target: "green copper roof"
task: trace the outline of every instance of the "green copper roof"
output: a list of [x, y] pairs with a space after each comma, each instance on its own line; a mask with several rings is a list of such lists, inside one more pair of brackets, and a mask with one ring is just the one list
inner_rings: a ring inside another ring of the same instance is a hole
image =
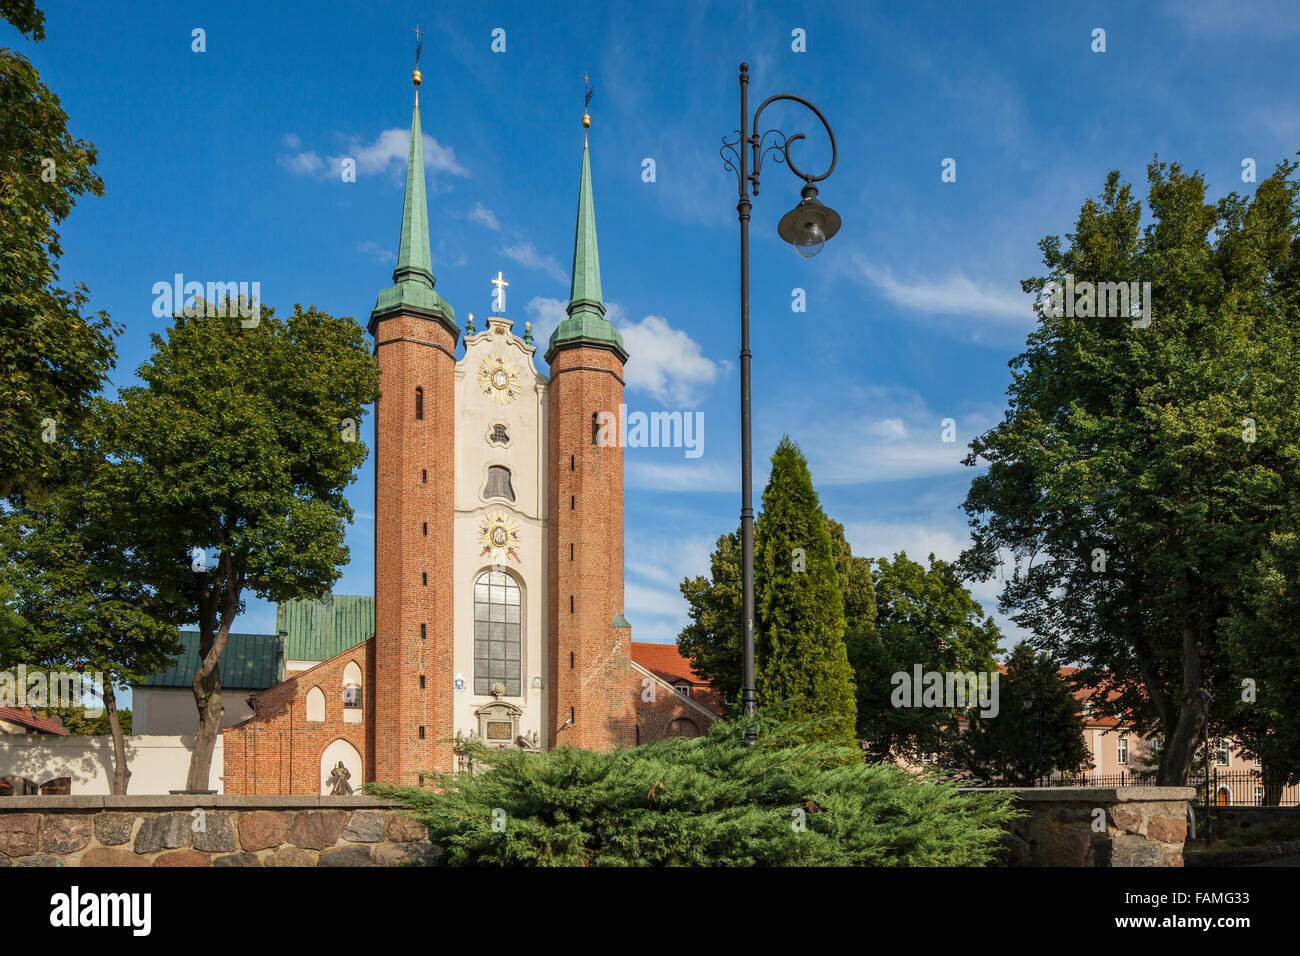
[[584, 141], [569, 304], [567, 308], [568, 317], [562, 321], [550, 337], [546, 360], [549, 364], [556, 352], [563, 348], [580, 345], [592, 345], [613, 349], [623, 362], [627, 360], [627, 354], [620, 334], [605, 317], [600, 278], [600, 272], [588, 147]]
[[394, 286], [380, 293], [371, 317], [370, 332], [374, 334], [378, 318], [388, 314], [410, 314], [441, 321], [455, 337], [460, 334], [454, 323], [454, 310], [434, 291], [435, 279], [432, 270], [421, 128], [417, 95], [412, 121], [397, 267], [393, 274]]
[[432, 273], [422, 141], [418, 102], [417, 98], [412, 119], [398, 260], [393, 279], [399, 284], [406, 280], [421, 282], [433, 289], [434, 278]]
[[374, 633], [374, 600], [373, 596], [333, 595], [324, 601], [297, 599], [280, 603], [277, 608], [277, 630], [285, 645], [285, 659], [295, 661], [324, 661], [369, 639]]
[[[282, 676], [279, 670], [281, 642], [277, 635], [230, 633], [218, 667], [222, 688], [230, 689], [264, 690], [276, 684]], [[160, 687], [190, 687], [199, 663], [199, 633], [195, 631], [182, 631], [178, 634], [184, 648], [167, 668], [146, 678], [139, 686]]]

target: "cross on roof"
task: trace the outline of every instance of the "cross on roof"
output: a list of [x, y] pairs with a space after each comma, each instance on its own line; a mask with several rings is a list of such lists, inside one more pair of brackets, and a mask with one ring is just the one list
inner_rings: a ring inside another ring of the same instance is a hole
[[494, 291], [494, 307], [498, 314], [503, 314], [505, 310], [505, 287], [509, 284], [504, 278], [500, 270], [497, 277], [490, 281], [496, 288]]
[[422, 44], [421, 37], [423, 32], [418, 25], [411, 31], [416, 35], [416, 56], [415, 58], [416, 66], [418, 69], [418, 63], [421, 51]]

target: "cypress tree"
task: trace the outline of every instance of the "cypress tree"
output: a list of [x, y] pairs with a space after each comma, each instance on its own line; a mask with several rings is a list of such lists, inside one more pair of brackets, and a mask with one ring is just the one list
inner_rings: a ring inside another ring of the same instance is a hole
[[845, 625], [844, 604], [827, 524], [803, 454], [786, 435], [772, 456], [772, 473], [762, 497], [762, 514], [757, 524], [755, 549], [756, 677], [760, 706], [791, 700], [790, 720], [818, 722], [813, 739], [851, 739], [854, 734], [856, 711], [853, 677], [844, 642]]

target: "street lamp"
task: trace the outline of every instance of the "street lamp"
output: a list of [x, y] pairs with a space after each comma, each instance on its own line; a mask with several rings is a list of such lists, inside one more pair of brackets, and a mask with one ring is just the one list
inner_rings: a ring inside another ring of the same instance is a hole
[[[733, 137], [723, 137], [720, 151], [725, 169], [736, 172], [738, 187], [738, 216], [740, 227], [741, 301], [741, 342], [740, 357], [742, 450], [742, 625], [743, 669], [741, 699], [743, 715], [752, 716], [756, 711], [754, 643], [754, 582], [750, 371], [749, 322], [749, 225], [752, 197], [758, 194], [761, 165], [768, 152], [804, 182], [799, 204], [781, 218], [777, 233], [804, 258], [815, 256], [840, 227], [840, 215], [817, 199], [818, 191], [814, 184], [828, 178], [836, 164], [836, 146], [832, 130], [822, 113], [805, 99], [785, 93], [766, 98], [755, 112], [751, 123], [748, 113], [748, 64], [740, 64], [740, 125]], [[790, 137], [775, 129], [759, 133], [759, 117], [770, 104], [788, 100], [806, 107], [820, 120], [830, 140], [832, 155], [829, 167], [819, 175], [811, 175], [798, 168], [790, 157], [790, 146], [805, 137], [801, 133]], [[757, 743], [757, 732], [751, 724], [745, 739], [746, 746]]]

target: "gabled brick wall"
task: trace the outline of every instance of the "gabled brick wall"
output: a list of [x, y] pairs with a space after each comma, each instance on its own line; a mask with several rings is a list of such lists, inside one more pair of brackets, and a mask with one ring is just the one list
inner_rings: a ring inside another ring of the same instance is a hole
[[[373, 638], [252, 697], [256, 716], [224, 731], [223, 789], [226, 794], [319, 795], [321, 788], [321, 755], [328, 745], [339, 738], [350, 742], [362, 756], [365, 780], [350, 779], [349, 783], [358, 793], [365, 782], [375, 780], [374, 711], [371, 689], [376, 686], [374, 644]], [[348, 662], [356, 662], [364, 676], [361, 723], [343, 722], [342, 681]], [[325, 695], [325, 722], [306, 721], [306, 696], [317, 685]]]

